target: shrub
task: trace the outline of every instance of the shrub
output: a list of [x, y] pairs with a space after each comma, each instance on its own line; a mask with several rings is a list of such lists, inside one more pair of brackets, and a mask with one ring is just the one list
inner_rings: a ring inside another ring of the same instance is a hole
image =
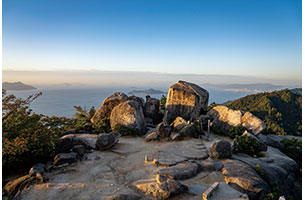
[[218, 105], [214, 102], [213, 102], [208, 106], [207, 111], [209, 111], [216, 106]]
[[160, 99], [160, 110], [165, 111], [166, 107], [166, 103], [167, 99], [163, 94]]
[[258, 155], [260, 146], [259, 142], [252, 138], [248, 136], [244, 135], [245, 136], [237, 136], [238, 146], [238, 150], [244, 153], [251, 155]]
[[107, 118], [103, 119], [102, 119], [95, 123], [93, 125], [94, 131], [92, 132], [96, 134], [101, 133], [108, 133], [112, 131], [110, 124], [110, 119], [105, 119]]
[[211, 130], [214, 134], [221, 135], [225, 135], [225, 131], [221, 128], [221, 126], [217, 124], [213, 124], [211, 128]]
[[33, 113], [29, 107], [30, 103], [41, 95], [41, 93], [30, 96], [26, 99], [17, 98], [13, 95], [6, 95], [6, 91], [3, 91], [2, 104], [2, 132], [3, 130], [2, 139], [2, 166], [4, 174], [8, 175], [12, 173], [18, 173], [26, 170], [34, 164], [38, 162], [43, 162], [53, 158], [55, 151], [55, 143], [62, 131], [70, 129], [72, 126], [72, 120], [62, 117], [47, 117], [40, 114]]
[[244, 127], [242, 126], [233, 126], [235, 127], [231, 127], [229, 131], [229, 137], [232, 139], [236, 138], [237, 136], [241, 136], [244, 132], [244, 131], [248, 130]]
[[88, 110], [87, 111], [86, 107], [82, 108], [81, 106], [74, 106], [77, 112], [75, 113], [74, 124], [74, 128], [76, 132], [83, 129], [85, 124], [89, 122], [90, 122], [90, 120], [93, 116], [95, 114], [96, 110], [93, 106]]
[[256, 164], [256, 168], [255, 168], [257, 173], [262, 177], [263, 175], [263, 173], [260, 165], [258, 164]]
[[293, 159], [298, 163], [301, 168], [302, 164], [302, 141], [296, 138], [292, 138], [290, 139], [286, 139], [281, 141], [281, 144], [279, 148], [282, 152], [288, 156]]
[[119, 133], [124, 136], [127, 135], [139, 135], [138, 131], [134, 129], [121, 125], [117, 124], [114, 128], [113, 131]]

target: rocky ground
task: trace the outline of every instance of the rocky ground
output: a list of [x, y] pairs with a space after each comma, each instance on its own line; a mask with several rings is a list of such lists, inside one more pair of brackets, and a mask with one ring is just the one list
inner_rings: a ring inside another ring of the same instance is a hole
[[[156, 183], [155, 177], [159, 170], [167, 169], [166, 164], [173, 165], [178, 164], [174, 162], [183, 162], [188, 159], [191, 161], [194, 159], [200, 159], [195, 162], [200, 165], [202, 161], [207, 159], [207, 149], [215, 138], [209, 142], [197, 139], [191, 139], [175, 142], [144, 142], [144, 138], [138, 137], [121, 137], [119, 142], [111, 149], [107, 151], [97, 151], [87, 154], [87, 159], [53, 171], [45, 175], [50, 178], [47, 183], [33, 185], [28, 189], [22, 192], [21, 199], [105, 199], [109, 199], [112, 195], [124, 194], [135, 195], [144, 199], [155, 199], [150, 195], [144, 195], [140, 188], [141, 183], [145, 182]], [[225, 183], [224, 178], [221, 171], [213, 171], [207, 170], [199, 172], [199, 171], [190, 173], [188, 170], [176, 170], [176, 176], [182, 175], [179, 179], [185, 179], [180, 181], [181, 184], [186, 185], [189, 189], [182, 194], [174, 197], [171, 199], [202, 199], [202, 193], [215, 182], [222, 182], [213, 199], [229, 199], [238, 199], [241, 195], [241, 193], [233, 189]], [[158, 155], [160, 165], [154, 164], [154, 155]], [[193, 148], [196, 144], [200, 149]], [[145, 163], [145, 156], [147, 159]]]

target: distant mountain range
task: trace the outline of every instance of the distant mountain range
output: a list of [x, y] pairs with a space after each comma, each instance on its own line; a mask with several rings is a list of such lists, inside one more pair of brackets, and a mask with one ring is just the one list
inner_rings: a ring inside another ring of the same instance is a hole
[[[275, 85], [267, 83], [263, 83], [245, 84], [212, 84], [206, 83], [202, 86], [216, 90], [222, 91], [241, 92], [257, 93], [264, 92], [273, 92], [271, 91], [286, 89], [287, 87], [288, 86]], [[300, 86], [291, 86], [288, 88], [293, 88], [298, 87]]]
[[156, 90], [151, 88], [152, 89], [142, 90], [133, 90], [127, 93], [131, 95], [136, 94], [142, 93], [143, 94], [166, 94], [168, 93], [160, 90]]
[[2, 88], [6, 90], [31, 90], [36, 89], [36, 88], [30, 85], [27, 85], [19, 81], [20, 82], [11, 82], [13, 83], [7, 82], [3, 82], [2, 84]]

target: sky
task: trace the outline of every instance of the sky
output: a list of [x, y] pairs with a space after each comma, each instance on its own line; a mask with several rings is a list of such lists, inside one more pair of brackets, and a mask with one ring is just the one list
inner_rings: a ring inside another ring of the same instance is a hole
[[[128, 71], [139, 72], [154, 72], [168, 74], [219, 75], [249, 76], [267, 80], [284, 80], [295, 83], [301, 83], [302, 76], [301, 15], [301, 0], [187, 0], [77, 0], [3, 0], [3, 31], [2, 35], [3, 45], [3, 72], [10, 71], [10, 77], [6, 77], [7, 73], [3, 73], [3, 80], [13, 80], [16, 71], [16, 81], [22, 81], [21, 71], [56, 71], [64, 73], [68, 77], [71, 70], [106, 71], [124, 72]], [[32, 78], [38, 81], [40, 77], [32, 75]]]

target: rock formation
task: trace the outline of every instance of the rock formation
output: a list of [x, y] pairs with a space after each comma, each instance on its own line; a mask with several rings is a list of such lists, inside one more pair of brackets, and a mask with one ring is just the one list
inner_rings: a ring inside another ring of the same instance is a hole
[[[122, 103], [117, 106], [112, 110], [110, 118], [110, 124], [113, 131], [119, 131], [118, 129], [122, 128], [122, 129], [126, 128], [132, 132], [134, 132], [133, 135], [143, 135], [146, 133], [147, 129], [142, 107], [137, 101], [129, 100], [127, 101]], [[125, 133], [123, 132], [119, 132], [124, 135]]]
[[112, 94], [104, 100], [102, 106], [99, 108], [91, 119], [92, 124], [93, 123], [97, 122], [102, 119], [107, 118], [109, 119], [112, 111], [114, 108], [115, 107], [121, 103], [126, 101], [128, 100], [128, 96], [122, 92], [116, 92]]
[[192, 120], [197, 118], [201, 114], [205, 113], [207, 110], [209, 95], [208, 91], [202, 88], [197, 85], [183, 81], [179, 81], [179, 82], [173, 85], [169, 88], [166, 105], [167, 117], [167, 121], [173, 120], [179, 116], [187, 120]]
[[242, 126], [253, 132], [256, 135], [266, 128], [266, 126], [263, 121], [249, 112], [244, 113], [243, 111], [237, 110], [233, 110], [225, 106], [216, 106], [207, 113], [212, 116], [214, 118], [213, 123], [213, 124], [217, 124], [221, 126], [222, 129], [228, 132], [229, 128], [233, 126]]

